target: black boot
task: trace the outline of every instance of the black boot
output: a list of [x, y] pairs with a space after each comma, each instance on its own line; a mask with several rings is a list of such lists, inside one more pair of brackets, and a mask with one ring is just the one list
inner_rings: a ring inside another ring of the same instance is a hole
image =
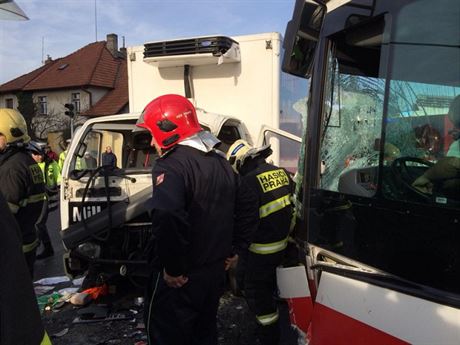
[[41, 253], [37, 254], [36, 258], [37, 260], [44, 259], [50, 257], [54, 255], [54, 251], [52, 246], [51, 243], [43, 243], [44, 247], [43, 251]]

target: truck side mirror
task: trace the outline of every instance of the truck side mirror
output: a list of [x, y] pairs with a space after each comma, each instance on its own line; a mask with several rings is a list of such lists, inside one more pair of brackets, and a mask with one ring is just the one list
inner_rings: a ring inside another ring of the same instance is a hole
[[87, 151], [87, 147], [86, 143], [81, 143], [79, 146], [77, 151], [76, 154], [79, 158], [82, 158], [83, 157], [85, 152]]
[[321, 0], [296, 0], [292, 19], [288, 23], [285, 34], [283, 43], [284, 53], [282, 66], [282, 70], [287, 73], [304, 78], [310, 78], [316, 44], [319, 38], [320, 32], [326, 11], [326, 6]]

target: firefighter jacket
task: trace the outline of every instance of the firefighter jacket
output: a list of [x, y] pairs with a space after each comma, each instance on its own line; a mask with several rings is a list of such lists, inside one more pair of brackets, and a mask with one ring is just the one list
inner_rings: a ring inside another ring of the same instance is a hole
[[205, 152], [193, 147], [182, 145], [176, 145], [172, 150], [158, 159], [153, 169], [153, 192], [151, 205], [153, 230], [156, 240], [156, 269], [165, 269], [167, 273], [173, 276], [180, 276], [201, 267], [216, 263], [221, 261], [223, 270], [225, 259], [231, 255], [232, 246], [243, 248], [249, 244], [249, 235], [245, 233], [246, 229], [242, 226], [234, 231], [234, 223], [235, 203], [238, 197], [238, 180], [230, 165], [223, 156], [213, 151]]
[[11, 211], [14, 215], [21, 230], [23, 249], [24, 252], [29, 252], [37, 246], [38, 242], [35, 230], [35, 225], [41, 213], [44, 200], [46, 196], [43, 182], [44, 178], [41, 169], [27, 151], [12, 147], [0, 154], [0, 191], [5, 198]]
[[46, 159], [46, 160], [38, 164], [41, 170], [44, 177], [45, 186], [46, 186], [51, 189], [55, 189], [60, 184], [61, 178], [60, 169], [58, 163], [55, 161]]
[[20, 235], [20, 230], [1, 193], [0, 194], [0, 273], [1, 277], [0, 292], [0, 344], [8, 345], [11, 344], [52, 345], [43, 327], [30, 275], [23, 255], [21, 250]]
[[252, 190], [257, 196], [257, 200], [259, 215], [259, 224], [253, 235], [249, 251], [258, 254], [272, 254], [286, 249], [293, 213], [293, 209], [291, 201], [291, 195], [294, 189], [294, 185], [288, 173], [285, 169], [266, 163], [264, 159], [257, 159], [256, 161], [252, 161], [250, 169], [244, 169], [244, 174], [242, 178], [243, 187]]

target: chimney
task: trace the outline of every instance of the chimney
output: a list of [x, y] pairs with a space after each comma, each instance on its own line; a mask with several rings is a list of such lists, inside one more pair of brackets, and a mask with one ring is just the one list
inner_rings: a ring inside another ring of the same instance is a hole
[[118, 37], [116, 34], [112, 33], [111, 34], [107, 34], [106, 45], [107, 48], [111, 53], [114, 57], [118, 57]]
[[47, 58], [44, 62], [45, 65], [53, 61], [50, 55], [47, 55]]

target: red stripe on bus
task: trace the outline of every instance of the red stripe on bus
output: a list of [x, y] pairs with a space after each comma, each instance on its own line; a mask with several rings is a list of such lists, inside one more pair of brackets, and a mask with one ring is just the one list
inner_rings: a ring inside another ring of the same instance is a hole
[[372, 327], [366, 324], [318, 303], [314, 304], [311, 334], [311, 345], [322, 345], [326, 344], [343, 345], [397, 345], [403, 345], [410, 344], [389, 334]]
[[296, 298], [291, 298], [287, 299], [289, 309], [290, 317], [291, 324], [299, 328], [302, 332], [307, 333], [310, 322], [312, 315], [312, 302], [310, 297], [298, 297]]

